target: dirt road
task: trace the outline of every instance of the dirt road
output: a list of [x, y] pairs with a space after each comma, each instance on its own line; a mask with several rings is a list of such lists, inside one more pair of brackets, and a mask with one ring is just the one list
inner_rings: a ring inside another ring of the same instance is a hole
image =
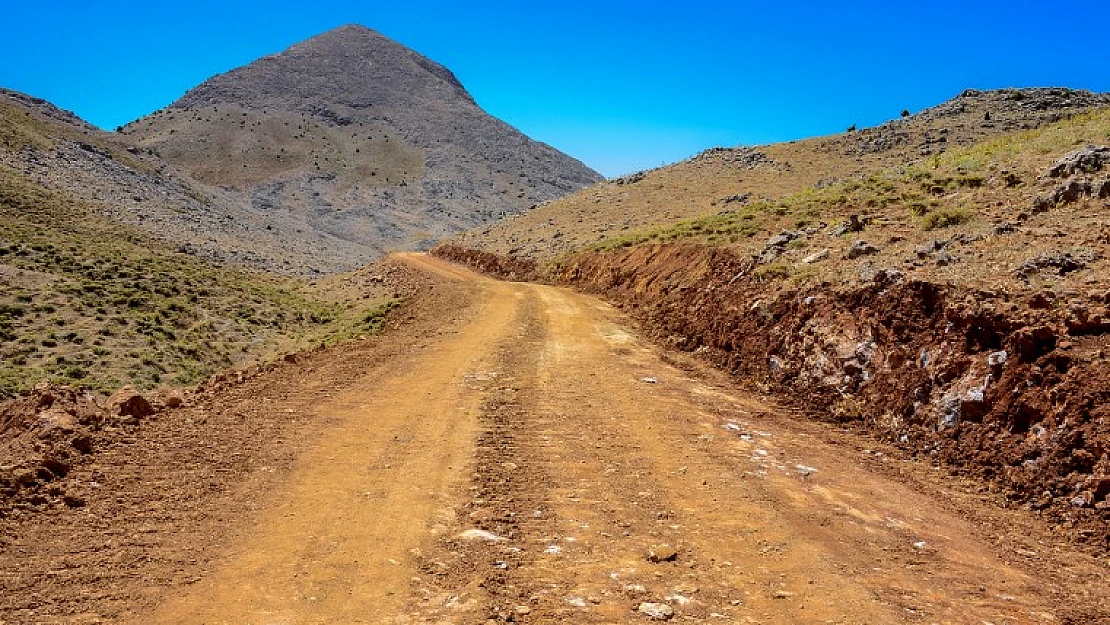
[[[241, 519], [207, 519], [196, 528], [227, 535], [197, 549], [211, 553], [198, 577], [155, 585], [125, 612], [129, 623], [218, 624], [441, 623], [634, 623], [660, 619], [700, 622], [776, 623], [1059, 623], [1072, 608], [1052, 584], [984, 538], [982, 529], [951, 511], [951, 505], [872, 468], [883, 463], [882, 453], [851, 446], [829, 427], [800, 421], [754, 397], [735, 392], [715, 374], [681, 362], [632, 336], [621, 314], [595, 299], [553, 287], [493, 281], [433, 258], [410, 254], [405, 262], [470, 288], [473, 304], [463, 313], [444, 311], [444, 326], [387, 363], [366, 364], [366, 374], [333, 375], [311, 401], [281, 403], [276, 382], [244, 400], [307, 413], [319, 434], [298, 444], [296, 456], [240, 487], [258, 499]], [[1070, 597], [1097, 596], [1105, 564], [1088, 562], [1071, 573]], [[300, 388], [320, 372], [307, 368], [287, 386]], [[32, 622], [103, 622], [86, 615]], [[8, 622], [22, 622], [12, 610]]]

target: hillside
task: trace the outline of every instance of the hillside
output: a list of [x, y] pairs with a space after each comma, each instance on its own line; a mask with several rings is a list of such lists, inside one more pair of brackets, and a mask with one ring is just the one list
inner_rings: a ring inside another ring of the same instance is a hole
[[[1106, 96], [1060, 90], [1026, 90], [989, 93], [971, 92], [915, 117], [835, 137], [747, 150], [714, 150], [684, 163], [595, 187], [437, 248], [438, 254], [502, 275], [550, 280], [603, 296], [632, 313], [657, 341], [697, 355], [734, 375], [738, 383], [779, 398], [816, 418], [877, 436], [921, 460], [974, 478], [981, 486], [1051, 522], [1058, 531], [1098, 550], [1110, 549], [1110, 430], [1105, 407], [1110, 403], [1110, 113]], [[942, 150], [920, 137], [946, 136]]]
[[584, 246], [646, 228], [710, 214], [741, 212], [760, 202], [823, 187], [910, 164], [930, 162], [953, 148], [972, 146], [993, 137], [1038, 128], [1098, 106], [1110, 106], [1110, 95], [1060, 89], [1014, 89], [995, 91], [968, 91], [938, 106], [882, 124], [837, 135], [755, 147], [715, 148], [676, 164], [611, 180], [543, 205], [527, 214], [463, 233], [456, 241], [469, 247], [545, 262]]
[[104, 132], [45, 101], [13, 91], [0, 89], [0, 162], [24, 183], [73, 198], [94, 213], [111, 221], [133, 227], [174, 250], [209, 261], [256, 268], [283, 274], [318, 274], [350, 263], [351, 255], [365, 253], [354, 244], [320, 231], [303, 228], [299, 221], [280, 215], [260, 215], [246, 207], [237, 194], [192, 180], [150, 153], [118, 135]]
[[[394, 285], [358, 283], [357, 293], [334, 291], [335, 278], [317, 288], [302, 282], [216, 265], [154, 240], [142, 230], [123, 225], [98, 213], [99, 206], [73, 195], [39, 186], [6, 164], [0, 163], [0, 398], [25, 392], [40, 381], [72, 383], [108, 393], [125, 384], [143, 388], [190, 385], [221, 369], [258, 362], [284, 351], [314, 346], [320, 342], [372, 332], [393, 303]], [[5, 142], [12, 140], [11, 127], [0, 128]], [[348, 282], [359, 279], [356, 275], [341, 278]]]
[[445, 236], [516, 213], [601, 180], [600, 175], [547, 145], [535, 142], [482, 110], [449, 70], [367, 28], [351, 25], [331, 31], [205, 82], [165, 109], [123, 127], [120, 134], [199, 181], [218, 189], [248, 218], [290, 245], [307, 245], [300, 268], [277, 268], [305, 272], [349, 269], [374, 259], [389, 249], [424, 247]]

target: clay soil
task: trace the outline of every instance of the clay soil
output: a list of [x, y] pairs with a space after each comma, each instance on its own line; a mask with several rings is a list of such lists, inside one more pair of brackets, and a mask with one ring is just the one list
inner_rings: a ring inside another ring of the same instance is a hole
[[199, 390], [178, 410], [160, 412], [70, 470], [58, 484], [83, 498], [84, 506], [30, 505], [0, 517], [0, 623], [465, 623], [506, 622], [634, 623], [648, 621], [644, 604], [666, 604], [674, 621], [761, 623], [1110, 623], [1107, 563], [1055, 539], [1050, 528], [1021, 510], [1007, 510], [924, 464], [909, 461], [880, 442], [808, 418], [734, 386], [724, 375], [635, 337], [626, 316], [594, 298], [555, 287], [490, 280], [436, 258], [409, 255], [404, 260], [433, 276], [382, 336], [311, 353], [240, 379], [231, 377]]

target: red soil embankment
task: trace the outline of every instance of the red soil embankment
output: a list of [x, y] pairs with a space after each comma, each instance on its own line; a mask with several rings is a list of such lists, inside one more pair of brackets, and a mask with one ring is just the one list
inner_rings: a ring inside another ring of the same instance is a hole
[[[777, 288], [753, 275], [750, 261], [724, 249], [674, 244], [580, 253], [554, 269], [551, 279], [609, 299], [635, 316], [655, 339], [672, 347], [693, 353], [819, 418], [854, 424], [921, 457], [1002, 488], [1009, 498], [1043, 514], [1097, 549], [1110, 548], [1110, 360], [1110, 319], [1103, 301], [1084, 306], [1001, 292], [973, 292], [881, 273], [874, 282], [858, 285]], [[492, 254], [453, 249], [446, 257], [504, 277], [503, 267], [515, 267], [516, 259], [491, 260]]]

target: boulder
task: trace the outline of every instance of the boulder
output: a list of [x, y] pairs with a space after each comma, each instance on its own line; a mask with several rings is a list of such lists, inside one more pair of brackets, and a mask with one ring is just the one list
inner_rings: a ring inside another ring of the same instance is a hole
[[1081, 173], [1094, 173], [1101, 170], [1105, 165], [1110, 164], [1110, 147], [1104, 146], [1089, 145], [1068, 153], [1064, 155], [1054, 163], [1048, 172], [1048, 176], [1056, 178], [1065, 177]]
[[108, 400], [108, 408], [112, 415], [123, 417], [143, 418], [154, 413], [153, 407], [148, 400], [133, 387], [125, 386], [114, 393]]

